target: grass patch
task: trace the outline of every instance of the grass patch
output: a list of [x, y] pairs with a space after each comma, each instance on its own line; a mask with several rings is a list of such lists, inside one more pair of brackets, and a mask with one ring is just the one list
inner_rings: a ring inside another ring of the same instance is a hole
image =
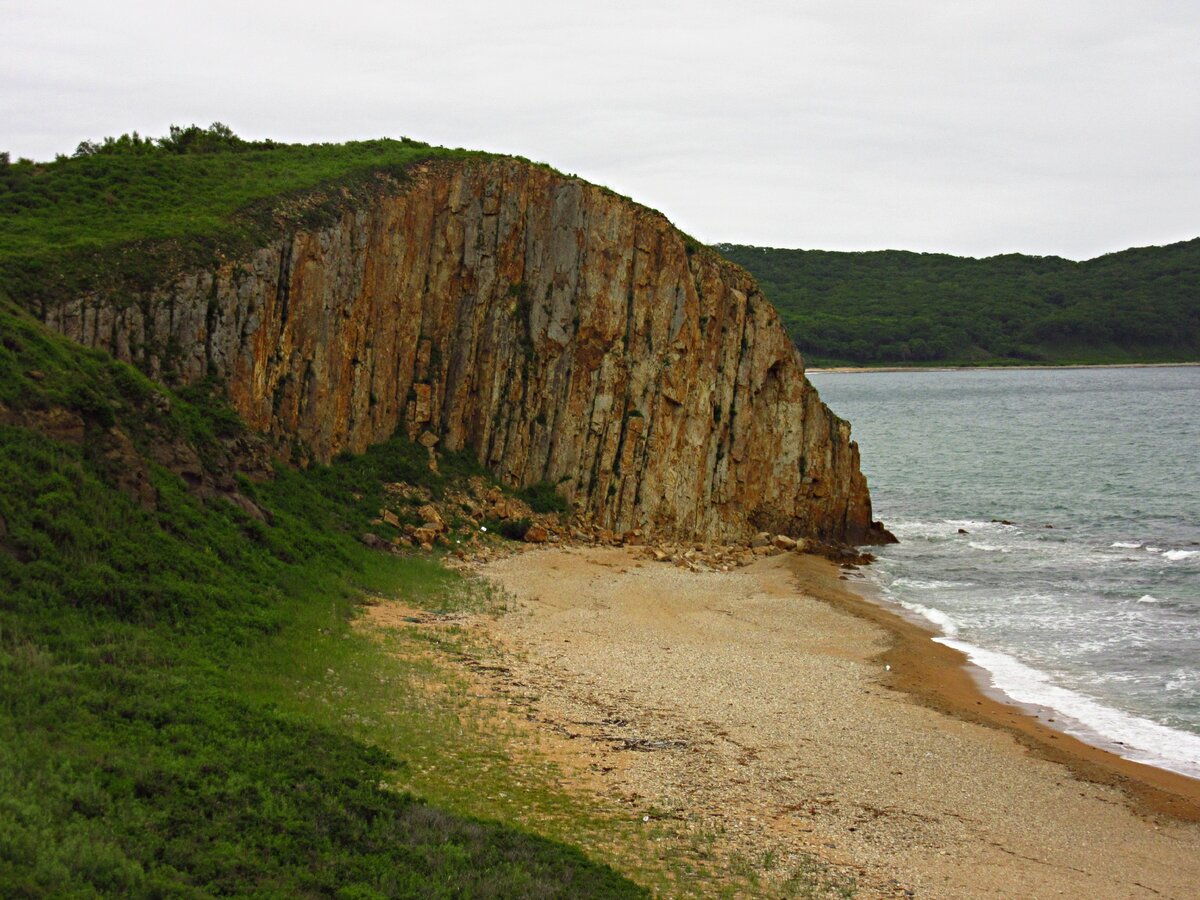
[[329, 223], [354, 204], [402, 179], [412, 164], [437, 159], [462, 160], [489, 156], [478, 152], [435, 147], [403, 138], [309, 145], [243, 141], [231, 135], [214, 134], [212, 129], [194, 129], [201, 139], [152, 141], [129, 136], [93, 144], [84, 141], [75, 157], [61, 156], [48, 164], [0, 157], [0, 283], [27, 305], [100, 287], [147, 288], [185, 267], [200, 265], [262, 245], [285, 224], [316, 227]]
[[[151, 384], [132, 370], [41, 331], [21, 315], [0, 304], [0, 395], [8, 411], [0, 431], [0, 896], [17, 897], [82, 895], [205, 896], [220, 894], [291, 896], [639, 896], [642, 890], [569, 845], [394, 789], [420, 753], [439, 752], [417, 740], [419, 721], [387, 741], [336, 706], [338, 696], [365, 694], [380, 652], [348, 627], [360, 600], [369, 592], [397, 592], [443, 608], [479, 602], [433, 561], [368, 552], [353, 536], [365, 512], [352, 497], [410, 464], [402, 448], [305, 472], [282, 470], [268, 483], [242, 486], [271, 515], [265, 524], [220, 499], [202, 502], [174, 475], [148, 462], [158, 504], [148, 511], [114, 487], [112, 474], [90, 453], [91, 436], [112, 423], [128, 429], [139, 443], [173, 436], [206, 448], [217, 465], [228, 418]], [[82, 416], [89, 436], [81, 445], [13, 423], [13, 417], [57, 412]]]

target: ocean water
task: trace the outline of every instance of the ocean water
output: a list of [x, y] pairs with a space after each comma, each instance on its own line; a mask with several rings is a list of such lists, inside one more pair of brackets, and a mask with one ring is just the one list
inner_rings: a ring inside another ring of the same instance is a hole
[[911, 372], [850, 374], [816, 373], [809, 376], [833, 411], [852, 422], [876, 511], [902, 543], [881, 549], [865, 574], [888, 602], [937, 627], [942, 642], [965, 651], [990, 688], [1056, 722], [1058, 728], [1133, 759], [1200, 778], [1200, 367], [1169, 368]]

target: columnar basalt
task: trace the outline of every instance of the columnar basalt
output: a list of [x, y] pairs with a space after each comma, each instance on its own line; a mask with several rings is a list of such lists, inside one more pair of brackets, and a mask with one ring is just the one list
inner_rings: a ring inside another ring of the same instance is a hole
[[247, 257], [180, 277], [170, 287], [125, 303], [106, 295], [77, 299], [46, 311], [49, 324], [83, 343], [101, 347], [170, 382], [187, 383], [211, 375], [224, 383], [233, 404], [251, 426], [271, 436], [281, 447], [299, 440], [320, 460], [384, 440], [400, 426], [447, 449], [470, 448], [501, 478], [518, 486], [548, 480], [594, 521], [617, 532], [639, 527], [662, 533], [712, 540], [736, 539], [759, 529], [857, 543], [880, 539], [849, 427], [822, 404], [776, 314], [748, 274], [680, 234], [662, 215], [595, 186], [514, 159], [419, 165], [405, 182], [320, 230], [293, 232]]

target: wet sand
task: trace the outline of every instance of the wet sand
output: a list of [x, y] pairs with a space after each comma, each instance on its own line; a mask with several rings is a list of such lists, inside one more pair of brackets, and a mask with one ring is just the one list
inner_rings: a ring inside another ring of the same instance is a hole
[[965, 720], [1004, 729], [1035, 754], [1068, 767], [1076, 777], [1122, 789], [1136, 812], [1146, 815], [1160, 815], [1193, 823], [1200, 822], [1200, 781], [1170, 771], [1131, 761], [1060, 731], [1019, 705], [1005, 702], [982, 689], [964, 653], [931, 640], [938, 633], [896, 614], [852, 590], [829, 589], [828, 573], [808, 562], [796, 566], [797, 586], [885, 629], [892, 635], [893, 644], [878, 660], [890, 667], [882, 681], [890, 687], [911, 694], [923, 704]]
[[563, 761], [612, 798], [631, 799], [710, 837], [722, 853], [775, 859], [766, 886], [815, 856], [856, 879], [860, 896], [981, 897], [1193, 897], [1200, 893], [1200, 782], [1130, 762], [1090, 747], [982, 694], [964, 668], [962, 654], [930, 641], [930, 633], [857, 596], [827, 561], [785, 553], [733, 573], [695, 573], [640, 558], [634, 549], [569, 548], [537, 550], [486, 565], [481, 572], [504, 587], [513, 599], [511, 612], [482, 626], [507, 649], [504, 663], [535, 698], [536, 719]]

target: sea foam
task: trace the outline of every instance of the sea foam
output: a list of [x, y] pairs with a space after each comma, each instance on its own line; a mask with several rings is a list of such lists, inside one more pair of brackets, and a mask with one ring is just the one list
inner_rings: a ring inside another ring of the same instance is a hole
[[1172, 561], [1180, 561], [1200, 556], [1200, 551], [1192, 550], [1168, 550], [1163, 555], [1165, 559]]
[[950, 616], [940, 610], [919, 604], [901, 600], [898, 604], [905, 609], [922, 617], [939, 628], [944, 635], [952, 637], [958, 635], [958, 625]]
[[963, 652], [971, 662], [986, 672], [994, 688], [1020, 704], [1051, 709], [1059, 715], [1061, 730], [1092, 743], [1099, 743], [1124, 758], [1160, 767], [1191, 777], [1200, 777], [1200, 735], [1184, 732], [1107, 706], [1089, 697], [1054, 684], [1046, 673], [1037, 670], [1004, 653], [984, 649], [947, 635], [933, 640]]

